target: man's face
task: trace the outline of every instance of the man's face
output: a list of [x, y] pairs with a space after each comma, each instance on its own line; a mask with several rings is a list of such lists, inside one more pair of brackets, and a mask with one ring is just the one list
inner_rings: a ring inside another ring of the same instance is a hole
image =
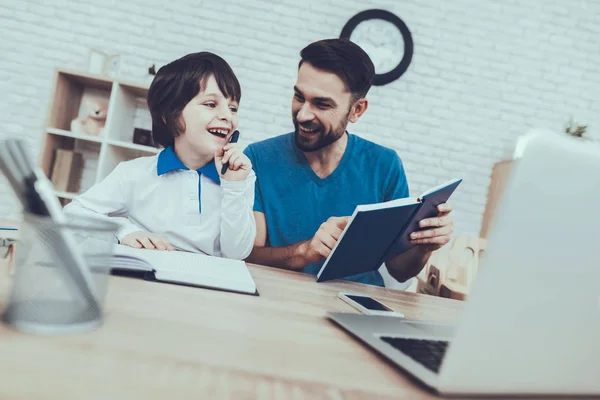
[[322, 149], [339, 139], [345, 132], [348, 122], [352, 96], [346, 88], [344, 83], [336, 74], [317, 69], [305, 61], [299, 69], [296, 84], [294, 88], [294, 95], [292, 105], [292, 116], [295, 129], [295, 144], [302, 152], [312, 152]]

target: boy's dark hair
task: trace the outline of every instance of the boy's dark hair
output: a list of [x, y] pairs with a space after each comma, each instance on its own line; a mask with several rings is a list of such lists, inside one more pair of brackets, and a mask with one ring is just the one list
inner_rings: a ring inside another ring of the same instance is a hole
[[341, 79], [345, 82], [348, 90], [352, 93], [353, 97], [352, 102], [366, 96], [373, 83], [375, 75], [375, 70], [373, 62], [364, 50], [356, 44], [345, 38], [340, 38], [336, 39], [325, 39], [314, 42], [305, 47], [300, 53], [301, 59], [299, 63], [298, 68], [305, 62], [307, 62], [316, 68], [336, 74]]
[[159, 69], [150, 86], [147, 96], [147, 102], [152, 120], [152, 134], [154, 142], [166, 148], [174, 143], [174, 138], [184, 131], [185, 127], [180, 120], [181, 113], [185, 107], [199, 92], [205, 88], [207, 79], [213, 74], [219, 88], [226, 98], [230, 98], [239, 103], [241, 98], [241, 88], [238, 80], [228, 63], [223, 59], [215, 54], [208, 52], [199, 52], [190, 54], [169, 63]]

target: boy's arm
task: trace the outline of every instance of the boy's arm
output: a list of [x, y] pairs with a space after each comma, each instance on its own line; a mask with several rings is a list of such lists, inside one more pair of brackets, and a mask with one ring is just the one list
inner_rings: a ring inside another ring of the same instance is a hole
[[129, 195], [132, 189], [125, 179], [130, 174], [125, 165], [119, 164], [104, 180], [96, 184], [82, 194], [77, 196], [68, 204], [64, 208], [64, 213], [71, 218], [83, 217], [102, 218], [106, 218], [118, 223], [120, 227], [116, 235], [119, 241], [129, 234], [136, 231], [142, 230], [130, 221], [126, 216], [129, 209]]
[[247, 177], [242, 181], [228, 181], [222, 178], [221, 185], [223, 192], [220, 234], [220, 241], [221, 251], [224, 257], [234, 259], [244, 259], [250, 254], [256, 235], [256, 226], [253, 211], [256, 175], [252, 170]]
[[293, 244], [289, 246], [273, 247], [266, 247], [267, 229], [265, 215], [261, 212], [254, 212], [256, 223], [256, 237], [252, 251], [246, 261], [257, 264], [292, 270], [300, 270], [312, 263], [321, 261], [328, 257], [336, 242], [349, 220], [349, 217], [332, 217], [322, 224], [319, 229], [311, 239]]

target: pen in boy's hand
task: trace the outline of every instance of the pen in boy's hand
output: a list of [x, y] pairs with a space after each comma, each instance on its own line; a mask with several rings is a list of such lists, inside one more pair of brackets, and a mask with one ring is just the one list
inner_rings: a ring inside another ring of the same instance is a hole
[[[238, 141], [239, 135], [240, 134], [238, 130], [235, 130], [230, 139], [229, 143], [235, 143]], [[221, 175], [224, 175], [227, 170], [229, 167], [229, 162], [226, 163], [222, 165]]]

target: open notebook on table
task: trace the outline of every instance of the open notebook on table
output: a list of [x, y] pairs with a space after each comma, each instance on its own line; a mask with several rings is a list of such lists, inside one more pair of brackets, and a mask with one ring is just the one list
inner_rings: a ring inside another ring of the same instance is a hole
[[138, 277], [148, 280], [208, 288], [254, 295], [259, 295], [255, 283], [244, 261], [229, 259], [182, 251], [164, 251], [144, 249], [137, 249], [119, 244], [115, 246], [111, 274]]

